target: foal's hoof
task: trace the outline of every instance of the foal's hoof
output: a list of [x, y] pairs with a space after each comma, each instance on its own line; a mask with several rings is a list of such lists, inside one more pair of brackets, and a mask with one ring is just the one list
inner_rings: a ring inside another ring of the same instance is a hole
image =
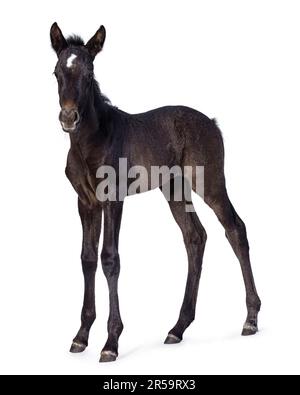
[[164, 344], [176, 344], [180, 342], [181, 342], [182, 339], [181, 339], [174, 335], [170, 333], [170, 335], [169, 333], [166, 339], [165, 338]]
[[87, 346], [85, 344], [77, 342], [78, 341], [73, 341], [72, 346], [71, 344], [70, 352], [73, 353], [79, 353], [83, 352], [86, 348]]
[[117, 354], [111, 351], [106, 350], [101, 352], [100, 361], [98, 362], [112, 362], [116, 360], [117, 356]]
[[242, 336], [248, 336], [256, 334], [258, 331], [258, 329], [256, 325], [249, 323], [246, 322], [244, 325], [242, 333]]

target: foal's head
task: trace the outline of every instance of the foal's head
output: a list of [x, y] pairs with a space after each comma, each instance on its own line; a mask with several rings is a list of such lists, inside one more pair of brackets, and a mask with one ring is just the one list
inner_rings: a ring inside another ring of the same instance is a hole
[[93, 83], [93, 61], [95, 57], [102, 49], [105, 39], [105, 29], [102, 25], [92, 38], [85, 45], [81, 38], [77, 37], [71, 37], [66, 40], [56, 22], [51, 26], [50, 35], [52, 46], [58, 57], [58, 61], [56, 65], [54, 73], [58, 82], [59, 100], [61, 108], [59, 117], [62, 127], [65, 132], [77, 132], [82, 115], [88, 102]]

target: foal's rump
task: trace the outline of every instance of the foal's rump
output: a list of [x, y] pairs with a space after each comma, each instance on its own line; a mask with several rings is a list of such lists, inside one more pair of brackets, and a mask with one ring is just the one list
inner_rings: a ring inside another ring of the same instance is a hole
[[[182, 168], [192, 167], [192, 188], [198, 193], [196, 175], [204, 175], [205, 181], [205, 189], [208, 193], [211, 190], [225, 185], [224, 172], [224, 149], [222, 135], [220, 130], [217, 125], [215, 120], [210, 118], [198, 111], [189, 107], [181, 106], [168, 106], [137, 115], [146, 122], [151, 135], [146, 132], [146, 140], [149, 139], [146, 150], [150, 145], [152, 154], [151, 163], [169, 164], [169, 166], [179, 165]], [[153, 154], [159, 156], [154, 159]], [[199, 172], [195, 172], [198, 167]], [[143, 143], [145, 146], [145, 139]]]
[[[130, 148], [129, 161], [131, 166], [140, 165], [145, 166], [149, 175], [155, 166], [169, 168], [180, 167], [183, 172], [192, 170], [191, 187], [202, 196], [204, 192], [201, 186], [204, 181], [205, 187], [205, 191], [217, 185], [224, 185], [224, 175], [223, 171], [224, 163], [224, 151], [222, 137], [221, 133], [215, 121], [194, 109], [183, 106], [167, 106], [159, 108], [140, 114], [130, 115], [129, 124], [130, 125], [128, 138]], [[203, 177], [200, 181], [196, 177]], [[161, 186], [152, 184], [152, 187]], [[200, 183], [200, 189], [203, 193], [198, 191]]]

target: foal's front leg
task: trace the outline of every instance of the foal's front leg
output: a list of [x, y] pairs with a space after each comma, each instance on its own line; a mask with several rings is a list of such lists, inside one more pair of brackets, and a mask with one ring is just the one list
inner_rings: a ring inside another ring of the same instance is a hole
[[89, 331], [96, 317], [95, 304], [95, 276], [98, 258], [98, 246], [101, 228], [101, 224], [102, 208], [98, 205], [91, 209], [87, 208], [79, 199], [78, 205], [83, 231], [83, 237], [81, 258], [82, 262], [82, 268], [84, 276], [84, 298], [81, 317], [81, 326], [76, 336], [73, 341], [70, 351], [74, 353], [84, 351], [88, 344]]
[[107, 328], [108, 332], [108, 339], [101, 353], [100, 362], [107, 362], [114, 361], [118, 355], [118, 340], [123, 328], [122, 320], [120, 316], [118, 294], [118, 280], [120, 269], [120, 262], [118, 250], [118, 243], [121, 220], [122, 214], [123, 202], [108, 202], [104, 208], [104, 232], [103, 247], [101, 255], [102, 267], [108, 283], [109, 293], [109, 316]]

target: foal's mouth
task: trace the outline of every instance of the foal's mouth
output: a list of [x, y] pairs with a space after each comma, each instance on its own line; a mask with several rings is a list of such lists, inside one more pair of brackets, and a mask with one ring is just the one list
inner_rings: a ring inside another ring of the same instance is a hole
[[66, 123], [61, 122], [62, 128], [64, 132], [69, 133], [74, 133], [78, 132], [79, 126], [79, 122], [70, 126], [65, 124]]

